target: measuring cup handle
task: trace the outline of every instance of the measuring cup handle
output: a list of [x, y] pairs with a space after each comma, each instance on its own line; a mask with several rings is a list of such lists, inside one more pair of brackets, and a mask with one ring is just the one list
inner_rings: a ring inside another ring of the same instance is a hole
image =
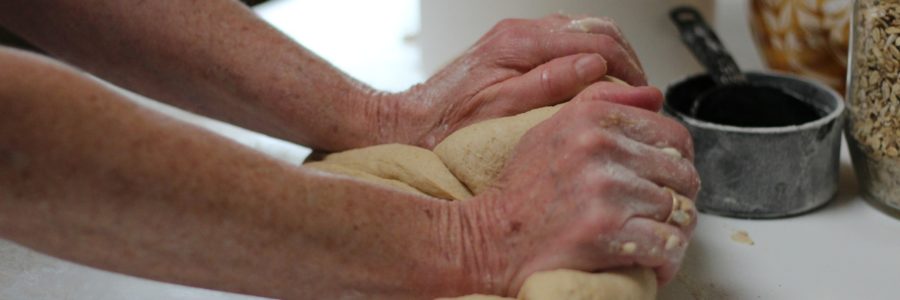
[[732, 57], [726, 50], [724, 46], [714, 32], [708, 25], [700, 14], [695, 8], [688, 6], [681, 6], [675, 8], [670, 11], [670, 17], [679, 29], [680, 35], [683, 42], [687, 45], [694, 55], [707, 70], [715, 82], [720, 85], [725, 84], [746, 83], [747, 79], [741, 71]]

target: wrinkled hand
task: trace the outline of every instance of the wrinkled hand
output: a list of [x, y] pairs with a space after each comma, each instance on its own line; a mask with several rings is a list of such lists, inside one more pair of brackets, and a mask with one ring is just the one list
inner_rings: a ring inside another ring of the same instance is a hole
[[383, 102], [386, 107], [377, 120], [383, 140], [418, 145], [430, 149], [451, 133], [465, 126], [482, 120], [511, 115], [569, 100], [583, 89], [607, 74], [624, 80], [634, 86], [646, 85], [646, 79], [635, 54], [613, 22], [607, 19], [593, 18], [572, 18], [561, 15], [553, 15], [537, 20], [512, 19], [501, 21], [465, 53], [426, 82], [401, 93], [388, 95]]
[[[654, 268], [661, 284], [670, 281], [679, 267], [695, 223], [695, 218], [686, 224], [666, 223], [673, 206], [673, 196], [666, 187], [693, 199], [699, 190], [698, 174], [694, 168], [692, 143], [688, 131], [681, 125], [650, 110], [659, 108], [663, 97], [654, 87], [630, 88], [608, 83], [597, 83], [584, 91], [552, 117], [531, 129], [520, 141], [497, 183], [474, 199], [463, 203], [462, 209], [475, 230], [471, 254], [467, 259], [479, 287], [490, 292], [514, 295], [528, 275], [538, 271], [563, 268], [587, 271], [596, 271], [635, 265]], [[675, 148], [683, 157], [674, 156], [664, 148]]]

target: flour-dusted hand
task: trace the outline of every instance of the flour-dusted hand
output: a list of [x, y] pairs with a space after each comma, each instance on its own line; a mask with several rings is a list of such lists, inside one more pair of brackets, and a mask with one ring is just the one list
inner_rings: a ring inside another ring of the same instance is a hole
[[[653, 194], [648, 186], [626, 182], [656, 182], [690, 196], [691, 187], [659, 179], [659, 168], [672, 168], [672, 176], [691, 176], [672, 155], [668, 164], [655, 152], [627, 139], [648, 143], [655, 131], [616, 125], [608, 111], [653, 123], [653, 116], [586, 96], [526, 137], [500, 182], [481, 198], [466, 202], [445, 202], [283, 163], [221, 137], [133, 103], [128, 97], [88, 76], [87, 72], [150, 98], [320, 150], [339, 151], [389, 142], [432, 144], [467, 123], [567, 100], [589, 85], [582, 95], [623, 103], [645, 103], [601, 95], [613, 91], [591, 84], [607, 73], [640, 86], [644, 81], [638, 62], [614, 25], [605, 20], [554, 16], [537, 21], [506, 21], [493, 30], [466, 54], [428, 82], [403, 94], [383, 95], [344, 74], [262, 20], [239, 1], [58, 0], [54, 1], [0, 0], [0, 24], [51, 55], [43, 56], [0, 47], [0, 224], [0, 236], [40, 252], [101, 269], [167, 282], [282, 299], [423, 299], [488, 290], [508, 293], [531, 271], [561, 266], [589, 270], [634, 262], [670, 271], [678, 255], [642, 255], [645, 245], [672, 245], [668, 251], [679, 254], [682, 239], [661, 243], [652, 235], [667, 230], [657, 217], [666, 209], [659, 198], [629, 201], [623, 195]], [[590, 137], [591, 122], [607, 120], [611, 129]], [[631, 177], [610, 177], [598, 170], [631, 170]], [[614, 244], [631, 255], [616, 254]]]
[[[668, 188], [690, 198], [695, 197], [699, 187], [698, 175], [692, 163], [693, 151], [689, 132], [678, 123], [647, 110], [598, 99], [586, 93], [566, 105], [554, 116], [530, 130], [521, 140], [496, 183], [471, 201], [464, 203], [463, 211], [474, 232], [469, 261], [479, 285], [493, 292], [514, 295], [527, 276], [538, 271], [564, 268], [587, 271], [595, 271], [628, 266], [653, 267], [662, 283], [668, 282], [678, 269], [696, 220], [680, 226], [666, 223], [673, 208], [673, 196]], [[639, 89], [623, 89], [607, 98], [623, 100], [650, 97], [637, 102], [652, 104], [661, 101], [660, 97]], [[671, 155], [671, 149], [676, 150], [685, 157]]]
[[646, 85], [646, 78], [634, 53], [612, 21], [598, 18], [572, 18], [561, 15], [552, 15], [538, 20], [513, 19], [501, 21], [466, 52], [426, 82], [401, 93], [383, 95], [382, 110], [376, 120], [382, 140], [412, 144], [431, 148], [452, 132], [477, 121], [516, 114], [536, 108], [568, 101], [586, 87], [608, 74], [636, 86]]

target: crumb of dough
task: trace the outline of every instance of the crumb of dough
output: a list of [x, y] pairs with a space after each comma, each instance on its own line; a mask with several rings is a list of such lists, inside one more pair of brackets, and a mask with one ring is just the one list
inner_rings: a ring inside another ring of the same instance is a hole
[[670, 235], [666, 240], [665, 246], [664, 246], [666, 250], [670, 250], [673, 249], [677, 247], [681, 244], [681, 240], [678, 236], [672, 235]]
[[751, 238], [746, 230], [738, 230], [731, 235], [731, 239], [736, 242], [748, 245], [754, 245], [755, 243]]
[[627, 255], [633, 254], [636, 252], [637, 248], [637, 244], [633, 242], [628, 242], [623, 245], [622, 246], [621, 252], [624, 254], [629, 254]]
[[662, 152], [676, 158], [681, 158], [683, 157], [680, 152], [676, 149], [671, 147], [666, 147], [661, 149]]

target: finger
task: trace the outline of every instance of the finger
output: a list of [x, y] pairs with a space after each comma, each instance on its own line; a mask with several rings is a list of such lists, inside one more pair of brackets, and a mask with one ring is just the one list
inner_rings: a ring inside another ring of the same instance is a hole
[[577, 54], [552, 60], [520, 76], [509, 79], [496, 86], [496, 103], [507, 103], [510, 109], [502, 110], [517, 113], [540, 107], [557, 104], [571, 99], [587, 86], [603, 77], [607, 70], [606, 62], [600, 54]]
[[557, 13], [546, 16], [539, 21], [543, 27], [552, 32], [560, 30], [564, 32], [581, 33], [600, 34], [609, 36], [616, 40], [631, 56], [638, 66], [641, 66], [639, 58], [631, 45], [619, 27], [613, 19], [606, 17], [593, 17], [585, 15], [580, 15], [572, 16]]
[[602, 162], [588, 166], [583, 182], [589, 186], [587, 194], [595, 195], [599, 198], [604, 199], [613, 205], [611, 209], [623, 215], [623, 218], [642, 217], [664, 222], [668, 219], [673, 209], [673, 200], [671, 193], [657, 184], [637, 174], [632, 168], [618, 162]]
[[631, 87], [621, 84], [610, 82], [601, 81], [593, 84], [581, 91], [573, 100], [576, 101], [607, 101], [624, 105], [636, 107], [656, 112], [661, 109], [663, 102], [663, 95], [657, 88], [648, 86], [644, 87]]
[[693, 161], [693, 148], [691, 136], [687, 129], [676, 121], [658, 114], [642, 109], [605, 101], [576, 101], [568, 104], [554, 117], [562, 118], [568, 120], [589, 120], [591, 126], [602, 128], [623, 134], [631, 139], [660, 149], [673, 148], [689, 161]]
[[693, 227], [685, 229], [676, 227], [645, 218], [633, 218], [628, 220], [618, 232], [610, 236], [604, 236], [599, 239], [599, 247], [606, 248], [607, 252], [613, 254], [614, 265], [620, 266], [635, 265], [652, 268], [656, 271], [659, 284], [663, 285], [671, 280], [677, 272], [685, 253]]
[[[620, 78], [632, 85], [637, 86], [646, 85], [646, 77], [636, 58], [613, 37], [603, 34], [589, 34], [578, 32], [569, 32], [556, 28], [560, 26], [551, 24], [560, 22], [566, 18], [561, 16], [552, 16], [535, 22], [516, 19], [508, 19], [500, 22], [476, 44], [476, 48], [482, 51], [512, 48], [507, 51], [499, 51], [500, 57], [496, 59], [504, 66], [524, 72], [553, 59], [581, 53], [599, 53], [607, 60], [610, 75]], [[533, 53], [534, 56], [524, 57], [504, 57], [511, 51], [518, 53]]]
[[608, 74], [621, 79], [633, 86], [643, 86], [647, 84], [645, 75], [639, 64], [623, 46], [612, 37], [605, 35], [561, 32], [563, 33], [547, 33], [539, 35], [540, 42], [538, 50], [544, 60], [549, 60], [555, 57], [564, 56], [580, 53], [599, 53], [606, 59], [608, 66]]
[[590, 156], [592, 160], [607, 164], [614, 162], [623, 166], [639, 177], [651, 181], [659, 187], [669, 187], [681, 194], [692, 198], [696, 196], [700, 186], [699, 176], [692, 162], [692, 144], [690, 135], [684, 127], [672, 120], [655, 113], [640, 109], [602, 101], [576, 102], [566, 105], [559, 114], [559, 118], [567, 120], [582, 120], [583, 123], [574, 126], [572, 130], [576, 130], [570, 139], [574, 144], [570, 149], [580, 149], [579, 153]]
[[653, 269], [657, 273], [658, 283], [662, 285], [670, 281], [678, 270], [687, 248], [691, 234], [692, 228], [687, 231], [670, 225], [643, 218], [631, 218], [622, 225], [617, 231], [601, 233], [591, 244], [586, 244], [571, 251], [548, 257], [540, 264], [541, 268], [548, 266], [562, 268], [600, 272], [625, 267], [645, 267]]
[[582, 32], [594, 34], [600, 34], [609, 36], [616, 40], [631, 56], [640, 68], [641, 64], [639, 58], [633, 48], [623, 34], [620, 29], [611, 18], [601, 17], [584, 17], [574, 19], [565, 25], [566, 30], [573, 32]]
[[683, 158], [674, 148], [660, 148], [643, 143], [618, 134], [613, 134], [612, 138], [618, 146], [601, 154], [608, 157], [633, 171], [639, 177], [655, 184], [657, 188], [668, 187], [680, 194], [692, 198], [696, 196], [700, 185], [699, 176], [692, 162]]

